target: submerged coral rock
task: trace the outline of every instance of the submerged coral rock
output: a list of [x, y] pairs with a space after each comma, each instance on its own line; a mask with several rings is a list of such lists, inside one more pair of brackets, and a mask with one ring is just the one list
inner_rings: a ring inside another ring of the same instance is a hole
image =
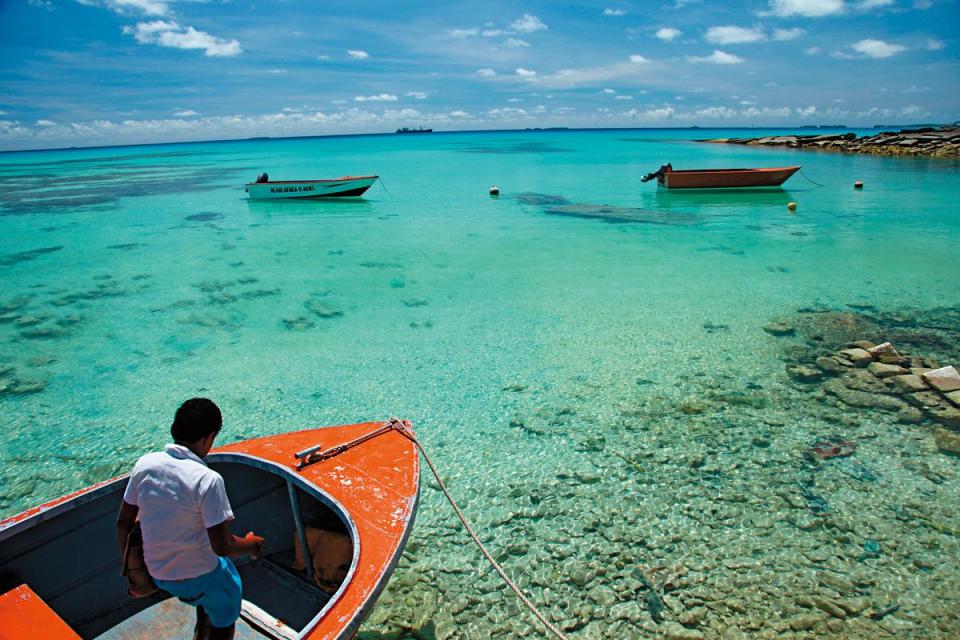
[[866, 367], [873, 362], [873, 358], [868, 351], [858, 348], [840, 350], [840, 355], [850, 361], [857, 367]]
[[912, 374], [906, 374], [904, 375], [897, 375], [892, 377], [891, 381], [895, 389], [901, 393], [910, 393], [927, 390], [929, 388], [920, 376]]
[[772, 322], [763, 327], [764, 331], [774, 336], [786, 336], [793, 335], [797, 332], [795, 328], [783, 322]]
[[923, 374], [922, 378], [933, 387], [938, 390], [945, 393], [951, 391], [960, 390], [960, 373], [952, 366], [946, 366]]
[[867, 367], [868, 371], [878, 378], [887, 378], [893, 376], [899, 376], [908, 373], [908, 370], [895, 364], [887, 364], [880, 362], [872, 362]]
[[935, 442], [938, 449], [944, 452], [960, 455], [960, 434], [941, 427], [936, 429], [935, 434]]

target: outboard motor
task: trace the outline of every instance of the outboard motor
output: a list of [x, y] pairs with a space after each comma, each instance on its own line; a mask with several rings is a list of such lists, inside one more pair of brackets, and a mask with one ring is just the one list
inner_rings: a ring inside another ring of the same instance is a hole
[[646, 174], [641, 179], [642, 182], [646, 182], [659, 177], [672, 170], [672, 166], [669, 162], [660, 167], [657, 171]]
[[267, 173], [263, 172], [258, 175], [258, 176], [255, 182], [258, 183], [266, 183], [269, 181], [269, 177]]

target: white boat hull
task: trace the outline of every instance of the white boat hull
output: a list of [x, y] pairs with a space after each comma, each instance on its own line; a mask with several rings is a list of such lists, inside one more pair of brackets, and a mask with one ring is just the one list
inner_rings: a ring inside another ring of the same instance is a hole
[[272, 181], [260, 183], [249, 183], [245, 186], [251, 200], [296, 199], [308, 199], [338, 197], [353, 197], [362, 195], [377, 180], [378, 176], [346, 176], [342, 178], [318, 180], [292, 181]]

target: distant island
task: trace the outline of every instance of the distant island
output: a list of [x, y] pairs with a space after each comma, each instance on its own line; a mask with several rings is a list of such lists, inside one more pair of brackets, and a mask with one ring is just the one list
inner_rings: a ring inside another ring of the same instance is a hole
[[396, 130], [396, 134], [406, 134], [427, 133], [431, 133], [433, 132], [432, 128], [426, 128], [420, 127], [415, 129], [406, 127], [402, 127]]
[[960, 126], [953, 125], [944, 127], [927, 127], [904, 129], [897, 132], [886, 131], [870, 136], [858, 137], [854, 132], [846, 133], [811, 135], [788, 135], [747, 138], [724, 138], [697, 140], [703, 142], [767, 146], [781, 146], [809, 150], [820, 150], [847, 153], [899, 156], [916, 156], [950, 158], [960, 158]]

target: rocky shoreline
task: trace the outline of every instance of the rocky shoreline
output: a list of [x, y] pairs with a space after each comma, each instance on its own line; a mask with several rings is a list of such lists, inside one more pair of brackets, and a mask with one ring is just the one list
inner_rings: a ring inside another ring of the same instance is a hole
[[794, 135], [768, 136], [752, 138], [722, 138], [698, 140], [702, 142], [767, 146], [782, 146], [807, 150], [819, 150], [850, 153], [897, 156], [915, 156], [949, 158], [960, 158], [960, 126], [952, 126], [941, 128], [929, 128], [905, 129], [898, 132], [885, 131], [872, 136], [859, 137], [854, 133], [843, 133], [812, 135]]

